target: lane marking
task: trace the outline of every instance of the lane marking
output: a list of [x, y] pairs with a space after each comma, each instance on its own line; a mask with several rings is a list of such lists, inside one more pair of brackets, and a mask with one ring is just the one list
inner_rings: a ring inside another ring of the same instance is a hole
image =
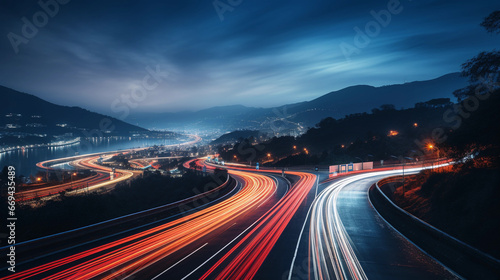
[[162, 272], [151, 279], [151, 280], [155, 280], [156, 279], [166, 272], [174, 267], [178, 264], [180, 263], [198, 251], [207, 245], [209, 244], [207, 243], [206, 243], [194, 251], [177, 262]]
[[292, 280], [291, 279], [293, 272], [293, 267], [296, 260], [301, 239], [307, 222], [309, 218], [309, 215], [313, 205], [316, 200], [316, 197], [311, 204], [306, 215], [302, 228], [300, 232], [296, 247], [292, 261], [290, 267], [289, 273], [288, 280]]
[[262, 216], [258, 219], [243, 231], [237, 236], [209, 258], [207, 260], [197, 267], [184, 277], [180, 280], [184, 280], [190, 276], [195, 272], [202, 267], [217, 255], [224, 250], [235, 241], [238, 239], [251, 228], [256, 224], [262, 220], [263, 218]]
[[[86, 245], [90, 244], [110, 238], [145, 227], [160, 223], [165, 221], [182, 215], [187, 214], [195, 213], [197, 209], [205, 207], [209, 207], [216, 204], [216, 202], [220, 200], [225, 199], [226, 196], [230, 196], [232, 192], [236, 192], [233, 195], [238, 193], [241, 189], [241, 182], [236, 180], [237, 184], [234, 189], [229, 192], [223, 196], [215, 200], [203, 205], [198, 206], [189, 210], [189, 211], [178, 213], [168, 217], [145, 224], [116, 233], [81, 243], [77, 244], [73, 246], [64, 248], [57, 251], [50, 252], [46, 254], [20, 262], [19, 265], [28, 263], [56, 254], [63, 252]], [[60, 235], [69, 232], [71, 232], [82, 229], [93, 225], [89, 225], [84, 227], [71, 230], [64, 232], [35, 239], [28, 241], [22, 242], [16, 244], [20, 244], [39, 240]], [[94, 224], [95, 225], [118, 219], [139, 213], [158, 208], [163, 207], [161, 206], [157, 207], [130, 214], [120, 217]], [[9, 247], [2, 247], [0, 250], [4, 249]]]

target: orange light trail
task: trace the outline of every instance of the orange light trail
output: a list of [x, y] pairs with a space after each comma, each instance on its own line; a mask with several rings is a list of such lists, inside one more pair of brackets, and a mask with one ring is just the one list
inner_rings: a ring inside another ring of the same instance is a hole
[[218, 268], [235, 253], [238, 248], [242, 250], [232, 257], [232, 261], [224, 267], [221, 273], [216, 275], [215, 279], [251, 279], [253, 278], [293, 216], [307, 196], [316, 180], [316, 175], [299, 172], [289, 172], [288, 174], [296, 175], [300, 178], [294, 188], [289, 192], [271, 209], [265, 214], [257, 225], [250, 232], [203, 275], [200, 279], [210, 279], [214, 278], [213, 272]]
[[102, 279], [109, 279], [125, 273], [129, 275], [147, 265], [155, 262], [189, 245], [194, 240], [207, 236], [223, 226], [229, 225], [237, 219], [249, 213], [274, 194], [277, 186], [272, 178], [263, 175], [246, 173], [239, 171], [230, 171], [230, 173], [240, 177], [245, 181], [245, 186], [235, 195], [215, 205], [178, 219], [156, 227], [104, 245], [30, 269], [12, 275], [4, 279], [26, 279], [72, 263], [93, 256], [93, 258], [82, 263], [78, 263], [71, 267], [55, 273], [46, 279], [89, 279], [95, 277]]

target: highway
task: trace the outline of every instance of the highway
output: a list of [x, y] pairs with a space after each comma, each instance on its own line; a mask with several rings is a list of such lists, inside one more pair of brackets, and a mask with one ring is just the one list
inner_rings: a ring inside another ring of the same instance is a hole
[[[55, 195], [63, 191], [70, 192], [77, 192], [81, 190], [90, 191], [102, 188], [110, 188], [114, 186], [118, 183], [141, 175], [143, 171], [115, 169], [114, 177], [111, 181], [110, 174], [113, 169], [97, 164], [97, 160], [101, 157], [105, 159], [121, 153], [126, 154], [135, 151], [146, 149], [145, 147], [138, 149], [130, 149], [126, 150], [75, 156], [44, 161], [36, 164], [38, 168], [47, 172], [53, 172], [58, 169], [52, 166], [66, 163], [74, 167], [78, 170], [85, 169], [95, 171], [97, 175], [65, 183], [32, 189], [18, 190], [18, 201], [20, 202], [33, 200], [34, 198], [49, 199]], [[196, 138], [194, 142], [201, 141], [201, 138]]]
[[[189, 271], [191, 275], [204, 272], [225, 253], [225, 250], [234, 249], [230, 244], [237, 245], [244, 239], [255, 238], [251, 233], [265, 234], [268, 230], [272, 232], [274, 240], [278, 238], [281, 228], [275, 228], [275, 225], [285, 226], [287, 216], [279, 217], [279, 221], [273, 221], [272, 216], [277, 212], [275, 206], [289, 190], [287, 182], [278, 177], [253, 174], [236, 170], [229, 171], [240, 183], [240, 190], [230, 197], [211, 206], [152, 228], [135, 233], [88, 249], [89, 245], [84, 246], [86, 249], [69, 255], [26, 269], [5, 279], [21, 279], [27, 277], [58, 279], [88, 279], [94, 277], [109, 279], [126, 275], [136, 275], [140, 278], [170, 279], [175, 275], [174, 279]], [[195, 261], [183, 262], [180, 261], [195, 254], [195, 250], [203, 256], [198, 265], [194, 267]], [[265, 243], [259, 242], [258, 250], [272, 248], [273, 242]], [[289, 213], [294, 209], [286, 209], [285, 213]], [[168, 274], [164, 271], [170, 267]]]
[[[308, 267], [308, 276], [315, 279], [458, 279], [455, 275], [404, 237], [382, 218], [373, 207], [368, 197], [368, 190], [371, 185], [386, 177], [394, 175], [400, 175], [401, 171], [381, 171], [351, 176], [336, 181], [325, 186], [314, 202], [311, 209], [309, 230]], [[420, 169], [416, 168], [405, 171], [409, 174], [416, 172]]]
[[[89, 234], [80, 243], [69, 243], [31, 260], [26, 258], [19, 265], [19, 272], [7, 276], [1, 279], [278, 279], [459, 279], [458, 276], [421, 250], [384, 220], [373, 207], [368, 196], [368, 188], [381, 179], [400, 174], [402, 170], [390, 170], [363, 172], [327, 179], [329, 174], [317, 172], [286, 171], [287, 178], [282, 177], [280, 170], [265, 169], [257, 170], [247, 166], [230, 164], [223, 166], [207, 163], [203, 160], [196, 159], [184, 163], [184, 167], [195, 166], [199, 171], [204, 167], [211, 172], [216, 168], [226, 168], [236, 183], [232, 190], [200, 206], [178, 205], [180, 213], [166, 217], [160, 217], [141, 223], [142, 215], [133, 223], [133, 227], [105, 234], [101, 231]], [[76, 159], [72, 164], [105, 172], [104, 167], [96, 165], [97, 156]], [[414, 174], [423, 168], [408, 168], [405, 174]], [[325, 181], [321, 184], [317, 184], [320, 178]], [[153, 159], [145, 159], [146, 164]]]

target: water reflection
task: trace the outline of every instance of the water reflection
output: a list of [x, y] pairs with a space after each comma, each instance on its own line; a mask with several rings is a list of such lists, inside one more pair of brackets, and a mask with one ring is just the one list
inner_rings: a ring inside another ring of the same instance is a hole
[[16, 176], [20, 175], [29, 176], [30, 174], [35, 175], [37, 171], [36, 167], [36, 163], [47, 160], [63, 157], [116, 150], [151, 146], [156, 145], [167, 145], [178, 144], [179, 142], [175, 140], [165, 139], [140, 138], [122, 137], [111, 137], [107, 138], [99, 137], [95, 137], [87, 140], [83, 140], [78, 145], [50, 147], [32, 148], [21, 149], [0, 153], [0, 169], [4, 166], [13, 165], [16, 169]]

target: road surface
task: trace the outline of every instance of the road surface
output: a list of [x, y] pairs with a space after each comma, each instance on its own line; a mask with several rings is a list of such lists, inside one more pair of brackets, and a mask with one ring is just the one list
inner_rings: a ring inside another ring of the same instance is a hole
[[458, 279], [455, 275], [404, 237], [384, 220], [371, 205], [368, 196], [368, 190], [371, 185], [384, 178], [393, 175], [399, 175], [401, 171], [385, 171], [351, 176], [331, 183], [318, 195], [311, 209], [309, 233], [309, 245], [308, 276], [317, 279]]
[[[97, 237], [99, 241], [96, 246], [85, 245], [83, 249], [66, 251], [56, 257], [51, 255], [51, 261], [36, 260], [36, 265], [25, 264], [21, 271], [5, 279], [21, 279], [25, 277], [60, 279], [74, 278], [85, 279], [96, 277], [103, 279], [110, 279], [114, 277], [133, 276], [142, 279], [166, 279], [197, 278], [200, 274], [216, 272], [220, 260], [236, 263], [235, 267], [239, 268], [239, 256], [254, 256], [264, 259], [266, 250], [271, 249], [287, 221], [294, 211], [293, 202], [300, 194], [309, 176], [305, 175], [300, 179], [296, 189], [291, 191], [286, 181], [276, 176], [256, 174], [235, 170], [230, 171], [242, 184], [239, 192], [209, 207], [146, 230], [142, 230], [118, 239], [111, 239], [103, 244], [101, 236]], [[260, 264], [255, 261], [252, 265], [254, 271], [258, 270]], [[262, 242], [261, 237], [265, 235], [270, 237], [269, 242]], [[260, 251], [256, 255], [247, 251], [249, 249]], [[190, 257], [188, 262], [182, 261]]]

